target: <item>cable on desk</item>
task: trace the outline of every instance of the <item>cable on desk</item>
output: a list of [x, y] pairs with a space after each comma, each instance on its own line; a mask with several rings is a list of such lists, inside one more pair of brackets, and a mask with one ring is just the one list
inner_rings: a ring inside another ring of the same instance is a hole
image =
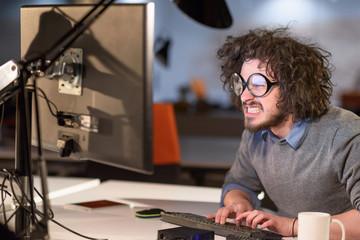
[[83, 235], [65, 226], [53, 219], [51, 219], [49, 220], [61, 227], [67, 230], [72, 233], [84, 238], [92, 240], [107, 240], [109, 239], [98, 238], [94, 238]]
[[[8, 231], [9, 230], [8, 225], [10, 221], [16, 214], [22, 208], [27, 214], [31, 215], [31, 211], [25, 206], [32, 202], [35, 208], [35, 214], [34, 219], [35, 217], [36, 222], [40, 222], [37, 216], [44, 217], [44, 213], [36, 209], [36, 204], [30, 199], [28, 197], [25, 193], [24, 189], [20, 182], [16, 173], [17, 172], [13, 170], [9, 171], [5, 169], [2, 171], [0, 171], [0, 175], [3, 175], [4, 179], [0, 185], [0, 208], [1, 206], [3, 211], [4, 225]], [[54, 219], [54, 214], [52, 210], [53, 209], [49, 209], [49, 213], [48, 219], [66, 230], [74, 234], [87, 239], [92, 240], [108, 240], [105, 238], [95, 238], [86, 236], [71, 229], [65, 226]], [[7, 216], [5, 206], [5, 200], [6, 194], [13, 197], [15, 204], [15, 208], [13, 213], [9, 216]], [[20, 191], [22, 199], [26, 201], [21, 201], [15, 193], [15, 188], [14, 184], [16, 184]], [[22, 236], [22, 234], [26, 234], [27, 228], [31, 226], [30, 221], [26, 225], [27, 227], [25, 228], [23, 233], [18, 233], [19, 236]], [[35, 188], [33, 189], [39, 196], [42, 200], [44, 198], [40, 192]], [[8, 181], [12, 194], [7, 190], [8, 186], [5, 185], [6, 181]]]
[[[91, 240], [107, 240], [109, 239], [101, 238], [94, 238], [84, 235], [73, 230], [67, 227], [59, 222], [55, 220], [54, 219], [54, 214], [52, 210], [53, 209], [50, 209], [51, 215], [48, 219], [59, 226], [72, 233], [81, 237]], [[43, 216], [43, 213], [38, 210], [37, 209], [37, 214], [40, 214], [38, 215]], [[37, 189], [35, 189], [35, 190], [40, 197], [41, 198], [43, 198], [43, 196], [39, 193]]]
[[8, 178], [8, 177], [6, 174], [1, 185], [1, 190], [0, 188], [1, 194], [1, 204], [3, 213], [4, 221], [4, 223], [7, 230], [8, 228], [6, 220], [5, 222], [6, 218], [6, 212], [5, 214], [6, 210], [5, 201], [6, 195], [7, 193], [10, 197], [11, 195], [7, 190], [3, 189], [8, 187], [5, 184], [5, 183]]
[[[3, 202], [2, 201], [3, 206], [3, 210], [4, 226], [5, 226], [7, 230], [9, 230], [8, 225], [10, 221], [16, 214], [20, 209], [23, 209], [27, 214], [31, 214], [30, 210], [25, 206], [31, 202], [25, 193], [25, 192], [19, 180], [15, 170], [11, 170], [9, 171], [6, 169], [2, 169], [4, 170], [0, 172], [4, 177], [4, 181], [3, 179], [1, 190], [1, 194]], [[6, 215], [6, 210], [4, 202], [3, 194], [3, 189], [7, 180], [9, 182], [9, 186], [5, 186], [7, 187], [5, 188], [10, 187], [12, 194], [10, 194], [11, 197], [12, 195], [15, 206], [14, 212], [9, 216]], [[25, 201], [26, 202], [22, 202], [15, 193], [14, 182], [15, 182], [21, 193], [21, 195]], [[23, 230], [26, 230], [29, 226], [30, 228], [30, 221], [26, 226], [27, 228]]]

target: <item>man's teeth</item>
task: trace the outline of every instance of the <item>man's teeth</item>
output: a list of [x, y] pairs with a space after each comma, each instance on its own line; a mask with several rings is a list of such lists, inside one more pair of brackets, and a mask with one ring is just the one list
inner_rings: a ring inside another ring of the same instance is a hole
[[248, 107], [247, 109], [248, 113], [257, 113], [261, 111], [262, 110], [258, 107]]

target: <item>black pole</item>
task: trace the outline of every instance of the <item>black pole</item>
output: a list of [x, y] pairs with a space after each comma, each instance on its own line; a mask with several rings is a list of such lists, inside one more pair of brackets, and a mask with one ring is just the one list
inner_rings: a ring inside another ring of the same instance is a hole
[[47, 172], [46, 161], [42, 153], [41, 133], [40, 129], [39, 112], [38, 102], [37, 89], [37, 84], [34, 80], [34, 91], [33, 95], [34, 95], [33, 99], [35, 119], [36, 131], [38, 142], [38, 149], [37, 147], [38, 153], [37, 162], [36, 166], [41, 180], [41, 185], [43, 196], [43, 216], [41, 220], [36, 224], [32, 230], [31, 235], [31, 239], [48, 239], [48, 223], [50, 211], [50, 205], [48, 193], [49, 193], [48, 189], [47, 180]]
[[[27, 71], [22, 71], [19, 79], [19, 89], [16, 96], [16, 129], [15, 152], [15, 166], [20, 182], [25, 193], [25, 195], [20, 197], [21, 204], [25, 207], [20, 207], [18, 212], [16, 213], [15, 222], [15, 233], [18, 235], [27, 237], [32, 229], [30, 229], [31, 223], [35, 223], [35, 213], [33, 199], [33, 188], [32, 169], [30, 155], [30, 126], [29, 101], [27, 92], [25, 86], [27, 79]], [[30, 202], [27, 200], [30, 199]]]

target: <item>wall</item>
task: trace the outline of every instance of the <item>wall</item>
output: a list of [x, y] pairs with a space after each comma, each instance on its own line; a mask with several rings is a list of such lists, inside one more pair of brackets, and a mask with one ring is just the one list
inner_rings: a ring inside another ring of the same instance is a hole
[[358, 54], [360, 50], [360, 44], [358, 39], [360, 35], [360, 29], [358, 25], [360, 18], [357, 12], [360, 6], [360, 2], [355, 0], [344, 1], [338, 0], [241, 0], [226, 0], [232, 15], [234, 23], [232, 27], [226, 30], [216, 30], [196, 23], [176, 9], [171, 7], [171, 3], [165, 3], [160, 0], [161, 4], [166, 5], [167, 13], [163, 14], [164, 6], [159, 9], [157, 19], [157, 34], [164, 32], [174, 40], [171, 51], [169, 69], [155, 64], [155, 99], [177, 101], [179, 87], [190, 82], [194, 78], [199, 77], [204, 79], [208, 88], [208, 101], [213, 102], [220, 102], [224, 105], [228, 104], [228, 98], [222, 89], [219, 79], [219, 70], [215, 55], [216, 51], [221, 45], [227, 35], [236, 35], [256, 26], [268, 26], [291, 25], [297, 35], [318, 43], [322, 47], [332, 53], [332, 62], [336, 68], [333, 73], [334, 93], [332, 98], [333, 104], [339, 105], [342, 92], [353, 89], [357, 84], [359, 89], [359, 83], [355, 82], [359, 72]]
[[[156, 23], [155, 36], [171, 38], [169, 57], [169, 66], [165, 67], [159, 62], [155, 60], [154, 71], [154, 100], [176, 102], [179, 98], [179, 87], [188, 86], [194, 78], [200, 78], [204, 80], [207, 91], [207, 100], [211, 103], [216, 103], [226, 107], [230, 105], [227, 94], [223, 90], [219, 78], [219, 69], [216, 57], [216, 51], [222, 44], [226, 36], [232, 34], [236, 35], [253, 27], [268, 25], [274, 26], [290, 24], [296, 33], [319, 43], [320, 46], [333, 53], [332, 63], [337, 67], [333, 74], [333, 80], [335, 84], [334, 94], [332, 99], [334, 104], [338, 105], [342, 92], [353, 89], [356, 85], [356, 79], [359, 73], [359, 65], [357, 56], [360, 51], [360, 44], [358, 40], [360, 34], [358, 10], [360, 6], [360, 2], [356, 0], [270, 0], [226, 0], [233, 18], [234, 23], [231, 28], [224, 30], [214, 29], [195, 22], [175, 7], [174, 2], [163, 0], [154, 0], [156, 7]], [[98, 2], [96, 1], [86, 1], [25, 0], [21, 1], [6, 1], [0, 9], [0, 23], [2, 27], [2, 32], [0, 36], [0, 65], [11, 59], [19, 59], [20, 54], [19, 17], [20, 6], [26, 4], [47, 4], [77, 2]], [[133, 1], [116, 1], [120, 2], [135, 2]]]

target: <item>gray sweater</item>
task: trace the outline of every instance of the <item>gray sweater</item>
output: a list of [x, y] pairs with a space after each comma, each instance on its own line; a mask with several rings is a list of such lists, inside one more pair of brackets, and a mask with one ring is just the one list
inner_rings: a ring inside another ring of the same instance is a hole
[[226, 176], [224, 186], [242, 185], [256, 194], [264, 190], [274, 202], [278, 209], [281, 216], [296, 217], [299, 211], [320, 211], [332, 214], [338, 214], [355, 208], [360, 210], [360, 117], [346, 110], [332, 106], [326, 115], [317, 120], [308, 121], [307, 130], [298, 147], [293, 148], [285, 141], [274, 140], [267, 135], [264, 139], [261, 132], [251, 133], [245, 130], [237, 154], [236, 160]]

